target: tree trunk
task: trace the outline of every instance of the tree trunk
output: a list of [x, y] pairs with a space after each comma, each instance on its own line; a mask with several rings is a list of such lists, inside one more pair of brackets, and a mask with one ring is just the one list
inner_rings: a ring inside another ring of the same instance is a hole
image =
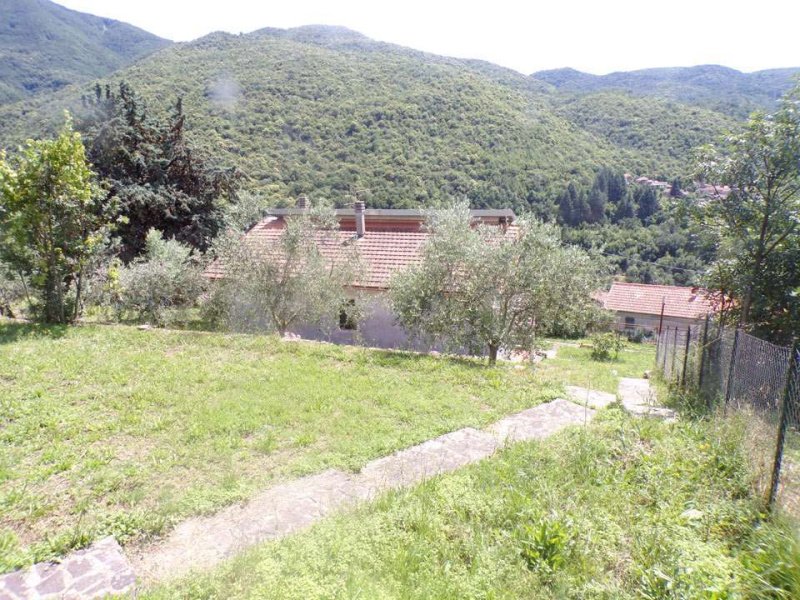
[[489, 365], [495, 365], [497, 360], [498, 352], [499, 349], [497, 344], [490, 343], [488, 347], [489, 351], [488, 361]]

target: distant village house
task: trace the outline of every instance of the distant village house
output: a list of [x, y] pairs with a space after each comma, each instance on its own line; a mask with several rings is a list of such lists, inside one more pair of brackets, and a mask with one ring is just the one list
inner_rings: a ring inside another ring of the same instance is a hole
[[700, 288], [618, 282], [614, 282], [609, 291], [599, 295], [598, 300], [604, 308], [616, 314], [616, 327], [621, 330], [638, 330], [655, 333], [662, 329], [680, 327], [697, 326], [705, 319], [706, 315], [714, 313], [715, 308], [706, 291]]

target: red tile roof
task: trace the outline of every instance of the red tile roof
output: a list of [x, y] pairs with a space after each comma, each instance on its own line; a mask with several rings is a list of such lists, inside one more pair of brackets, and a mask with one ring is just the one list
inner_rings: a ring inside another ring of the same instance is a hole
[[[355, 235], [353, 219], [345, 215], [340, 219], [341, 229], [333, 233], [320, 231], [315, 242], [322, 255], [329, 260], [336, 261], [350, 254], [343, 249], [356, 246], [362, 266], [362, 275], [354, 287], [378, 290], [388, 289], [391, 277], [395, 272], [420, 262], [422, 248], [430, 234], [422, 228], [423, 218], [385, 221], [370, 219], [368, 211], [365, 235], [359, 239]], [[270, 248], [276, 248], [284, 226], [283, 217], [270, 216], [264, 219], [250, 230], [245, 236], [246, 241], [261, 245], [268, 253]], [[212, 279], [225, 277], [225, 266], [219, 261], [215, 261], [205, 270], [205, 276]], [[507, 227], [508, 235], [514, 235], [517, 230], [517, 226], [511, 225]]]
[[654, 315], [660, 315], [663, 303], [665, 317], [678, 317], [692, 319], [702, 319], [707, 314], [715, 311], [706, 291], [700, 288], [631, 283], [614, 282], [609, 291], [603, 296], [603, 305], [606, 309], [615, 311]]

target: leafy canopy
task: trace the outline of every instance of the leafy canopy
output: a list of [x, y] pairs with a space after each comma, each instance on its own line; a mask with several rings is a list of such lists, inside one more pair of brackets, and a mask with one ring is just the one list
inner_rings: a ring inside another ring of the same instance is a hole
[[284, 335], [295, 327], [314, 325], [327, 327], [338, 321], [340, 311], [349, 303], [348, 287], [356, 281], [359, 270], [358, 254], [355, 245], [343, 240], [338, 231], [338, 222], [332, 209], [322, 204], [300, 215], [286, 217], [284, 228], [274, 244], [265, 245], [242, 237], [237, 243], [219, 244], [220, 259], [225, 264], [225, 278], [218, 285], [216, 301], [223, 318], [231, 328], [248, 330], [263, 328]]
[[800, 118], [800, 87], [785, 97], [779, 110], [772, 114], [754, 113], [743, 133], [728, 137], [721, 147], [707, 146], [698, 151], [697, 170], [705, 180], [731, 187], [731, 193], [706, 202], [698, 212], [698, 218], [713, 229], [719, 244], [719, 260], [710, 273], [712, 283], [721, 291], [737, 300], [740, 322], [777, 337], [786, 339], [799, 332], [800, 312], [800, 276], [795, 263], [800, 253]]
[[558, 230], [531, 217], [522, 217], [510, 228], [473, 223], [466, 202], [447, 209], [431, 212], [428, 225], [432, 235], [424, 248], [421, 264], [396, 275], [391, 284], [392, 304], [399, 323], [419, 338], [476, 353], [488, 353], [490, 364], [496, 360], [499, 351], [518, 348], [530, 349], [538, 329], [547, 325], [586, 322], [591, 314], [591, 294], [599, 285], [598, 266], [584, 250], [562, 245]]
[[63, 323], [74, 321], [80, 315], [84, 281], [92, 262], [105, 247], [110, 229], [109, 220], [114, 205], [101, 201], [102, 196], [87, 162], [81, 136], [74, 131], [68, 114], [66, 122], [57, 139], [28, 141], [11, 159], [0, 153], [0, 257], [27, 275], [37, 296], [39, 316], [46, 322]]

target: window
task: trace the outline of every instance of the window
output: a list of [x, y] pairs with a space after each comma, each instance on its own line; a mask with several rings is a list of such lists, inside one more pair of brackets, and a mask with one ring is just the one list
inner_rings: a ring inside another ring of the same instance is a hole
[[355, 312], [355, 299], [349, 299], [342, 306], [339, 313], [339, 328], [342, 330], [357, 330], [357, 320]]
[[625, 328], [628, 329], [633, 329], [635, 324], [635, 318], [633, 317], [625, 317]]

